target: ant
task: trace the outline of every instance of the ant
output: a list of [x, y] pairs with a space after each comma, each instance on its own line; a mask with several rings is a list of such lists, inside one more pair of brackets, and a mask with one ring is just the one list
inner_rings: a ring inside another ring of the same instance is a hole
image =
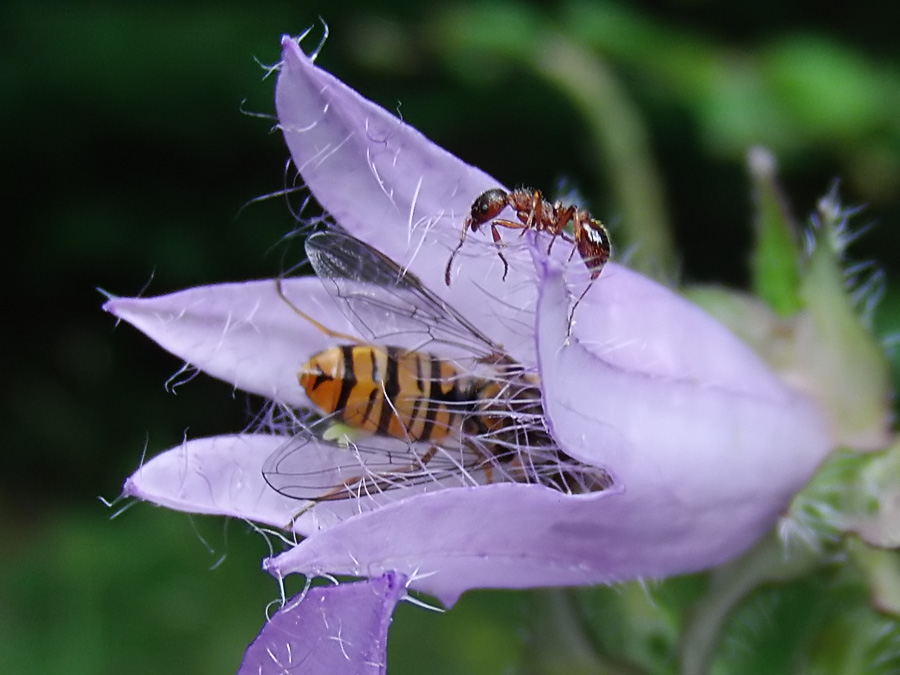
[[[591, 283], [599, 276], [611, 253], [610, 239], [605, 226], [586, 211], [577, 209], [574, 205], [565, 206], [559, 201], [552, 204], [544, 199], [540, 190], [528, 188], [518, 188], [510, 192], [497, 187], [481, 194], [472, 204], [470, 214], [464, 222], [460, 242], [451, 255], [445, 271], [445, 284], [450, 286], [453, 259], [464, 243], [468, 230], [476, 231], [490, 220], [492, 238], [498, 249], [498, 254], [504, 265], [503, 280], [507, 275], [509, 265], [501, 250], [502, 242], [498, 227], [545, 232], [551, 235], [548, 253], [557, 237], [573, 244], [572, 256], [577, 248], [591, 275]], [[519, 221], [496, 218], [505, 207], [511, 207]], [[573, 235], [564, 229], [571, 221], [573, 225]], [[587, 293], [587, 288], [576, 301], [575, 307]]]
[[[523, 230], [532, 229], [550, 234], [552, 238], [548, 247], [548, 254], [557, 236], [574, 245], [573, 252], [577, 248], [591, 274], [591, 281], [596, 280], [610, 256], [611, 246], [607, 230], [599, 220], [593, 219], [587, 211], [577, 209], [574, 205], [564, 206], [558, 200], [554, 205], [544, 200], [540, 190], [526, 188], [518, 188], [511, 192], [496, 187], [481, 194], [473, 203], [469, 215], [464, 222], [460, 243], [452, 253], [445, 271], [445, 282], [449, 287], [453, 259], [464, 243], [468, 230], [478, 231], [481, 226], [491, 220], [491, 232], [495, 245], [503, 246], [498, 227]], [[519, 221], [495, 218], [507, 206], [514, 210]], [[498, 254], [504, 265], [503, 280], [507, 275], [509, 264], [499, 249]], [[567, 233], [565, 229], [569, 222], [573, 223], [574, 235]]]

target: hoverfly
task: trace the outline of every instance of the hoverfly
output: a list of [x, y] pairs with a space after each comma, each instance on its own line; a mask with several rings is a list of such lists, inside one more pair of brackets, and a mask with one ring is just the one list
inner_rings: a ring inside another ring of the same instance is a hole
[[[509, 265], [501, 249], [502, 243], [498, 227], [545, 232], [551, 236], [547, 251], [548, 255], [557, 237], [574, 245], [569, 260], [578, 250], [590, 274], [590, 284], [597, 279], [611, 254], [611, 245], [608, 231], [601, 221], [595, 219], [585, 210], [578, 209], [573, 205], [564, 206], [559, 200], [552, 204], [544, 199], [540, 190], [528, 188], [518, 188], [510, 192], [496, 187], [483, 193], [472, 204], [469, 215], [464, 221], [459, 244], [450, 255], [445, 271], [445, 284], [450, 286], [452, 264], [455, 257], [464, 244], [468, 231], [476, 232], [483, 225], [489, 222], [494, 243], [498, 246], [497, 253], [504, 265], [503, 280], [507, 276]], [[507, 207], [512, 208], [519, 222], [496, 217]], [[575, 302], [570, 314], [570, 324], [575, 309], [590, 288], [589, 284]], [[573, 235], [565, 229], [571, 221], [573, 228]]]
[[[326, 417], [322, 422], [301, 426], [296, 438], [272, 456], [262, 469], [267, 482], [283, 495], [315, 502], [370, 495], [403, 486], [431, 484], [468, 485], [505, 481], [538, 483], [572, 494], [606, 489], [612, 482], [606, 471], [570, 459], [559, 450], [545, 426], [538, 377], [512, 358], [460, 314], [422, 285], [420, 280], [375, 249], [338, 229], [316, 232], [307, 239], [306, 250], [312, 266], [338, 304], [365, 339], [329, 330], [286, 297], [279, 283], [279, 292], [296, 313], [330, 336], [346, 342], [313, 355], [298, 371], [298, 381]], [[314, 439], [322, 443], [321, 427], [335, 420], [373, 435], [348, 444], [345, 462], [336, 471], [342, 478], [303, 470], [303, 447]]]

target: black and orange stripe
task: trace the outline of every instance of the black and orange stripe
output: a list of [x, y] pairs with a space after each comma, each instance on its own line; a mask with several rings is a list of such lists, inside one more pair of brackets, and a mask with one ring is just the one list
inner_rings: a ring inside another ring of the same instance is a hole
[[413, 441], [439, 440], [454, 432], [469, 413], [478, 396], [473, 378], [462, 376], [453, 364], [428, 353], [373, 345], [344, 345], [320, 352], [299, 370], [298, 377], [310, 400], [325, 413], [333, 413], [347, 425], [373, 433]]

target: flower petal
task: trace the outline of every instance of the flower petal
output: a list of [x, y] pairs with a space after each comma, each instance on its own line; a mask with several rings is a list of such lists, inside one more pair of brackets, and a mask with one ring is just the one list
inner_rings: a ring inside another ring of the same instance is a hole
[[[342, 227], [371, 244], [384, 246], [381, 251], [402, 263], [401, 255], [407, 253], [407, 234], [420, 240], [422, 258], [427, 261], [443, 258], [447, 244], [455, 245], [458, 232], [474, 200], [481, 192], [498, 186], [495, 180], [475, 167], [466, 164], [427, 139], [420, 132], [362, 96], [330, 74], [316, 67], [292, 37], [282, 38], [283, 59], [276, 87], [276, 107], [281, 127], [295, 163], [309, 190]], [[441, 251], [431, 230], [440, 222], [445, 249]], [[429, 285], [437, 285], [442, 270], [426, 269]]]
[[257, 638], [247, 649], [238, 675], [298, 675], [327, 673], [331, 675], [376, 675], [386, 673], [387, 634], [394, 608], [405, 594], [404, 577], [390, 573], [377, 578], [361, 582], [312, 588], [303, 595], [293, 598], [268, 621]]
[[[767, 517], [741, 518], [740, 505], [710, 503], [699, 509], [697, 503], [682, 507], [664, 494], [655, 500], [615, 489], [586, 497], [565, 496], [539, 486], [500, 484], [480, 488], [447, 490], [396, 503], [356, 517], [308, 539], [263, 565], [278, 578], [290, 573], [316, 575], [326, 573], [373, 576], [394, 569], [411, 577], [410, 588], [433, 594], [449, 607], [464, 591], [476, 588], [523, 588], [611, 583], [638, 578], [661, 577], [690, 572], [718, 564], [740, 553], [772, 526], [778, 509], [757, 501], [749, 510], [764, 512]], [[739, 529], [748, 523], [754, 527], [749, 533]], [[724, 514], [715, 510], [720, 506], [730, 507]]]
[[[236, 388], [295, 406], [310, 406], [309, 401], [297, 380], [297, 371], [312, 355], [335, 344], [335, 338], [329, 337], [295, 313], [277, 293], [274, 280], [204, 286], [153, 298], [114, 298], [104, 305], [105, 310], [132, 324], [165, 349], [206, 373], [230, 383]], [[335, 331], [350, 333], [355, 331], [317, 278], [284, 279], [284, 292], [301, 304], [303, 309]]]
[[[265, 564], [275, 574], [324, 572], [371, 575], [394, 569], [411, 577], [411, 587], [432, 593], [450, 605], [465, 589], [590, 584], [684, 573], [716, 565], [742, 552], [773, 526], [796, 490], [806, 482], [831, 447], [821, 413], [811, 402], [771, 378], [763, 364], [720, 326], [674, 294], [625, 272], [611, 287], [630, 285], [640, 290], [633, 308], [620, 298], [610, 320], [615, 331], [600, 334], [612, 344], [647, 346], [648, 362], [635, 361], [641, 350], [610, 350], [613, 359], [624, 354], [633, 360], [631, 368], [603, 359], [567, 337], [569, 298], [560, 268], [545, 265], [540, 302], [538, 343], [545, 410], [563, 450], [582, 461], [610, 468], [618, 487], [587, 496], [566, 496], [538, 486], [509, 484], [452, 490], [415, 497], [354, 518], [312, 538]], [[691, 325], [694, 330], [645, 334], [655, 319], [642, 320], [640, 298], [646, 299], [659, 318]], [[677, 376], [682, 349], [699, 357], [690, 339], [707, 348], [706, 358], [722, 366], [686, 364], [684, 377]]]
[[[628, 532], [631, 515], [627, 508], [616, 508], [623, 496], [614, 490], [585, 497], [569, 497], [538, 485], [498, 484], [474, 488], [457, 488], [426, 494], [364, 513], [306, 540], [290, 550], [263, 563], [275, 577], [293, 573], [315, 576], [326, 572], [356, 576], [376, 576], [392, 569], [410, 577], [410, 587], [433, 594], [446, 605], [453, 605], [461, 593], [471, 588], [524, 588], [540, 586], [590, 584], [633, 576], [632, 548], [627, 546], [629, 536], [642, 537], [641, 531]], [[603, 532], [606, 513], [613, 532]]]
[[[533, 343], [521, 328], [523, 311], [535, 307], [534, 271], [525, 246], [507, 246], [503, 251], [511, 266], [506, 281], [502, 281], [502, 264], [487, 232], [471, 233], [456, 262], [451, 288], [444, 284], [444, 270], [474, 200], [486, 189], [499, 187], [495, 180], [434, 144], [414, 128], [363, 97], [330, 74], [316, 67], [293, 38], [282, 38], [283, 58], [276, 87], [276, 106], [281, 127], [295, 163], [309, 189], [339, 225], [413, 271], [433, 291], [441, 295], [524, 363], [533, 363]], [[519, 236], [513, 234], [507, 243], [514, 243]]]
[[670, 491], [675, 502], [748, 500], [748, 504], [765, 503], [768, 509], [781, 509], [824, 459], [831, 447], [823, 414], [811, 400], [781, 383], [752, 351], [700, 309], [652, 281], [619, 267], [596, 283], [598, 287], [587, 304], [592, 350], [579, 341], [579, 330], [573, 339], [568, 339], [568, 297], [561, 269], [545, 258], [538, 314], [538, 351], [545, 410], [556, 438], [567, 453], [585, 462], [611, 467], [631, 495], [638, 491], [649, 497]]
[[[292, 435], [261, 434], [239, 434], [190, 440], [159, 454], [140, 467], [125, 483], [123, 495], [184, 512], [235, 517], [293, 531], [304, 536], [309, 536], [366, 511], [421, 494], [459, 485], [459, 479], [448, 475], [442, 480], [415, 481], [401, 489], [381, 489], [360, 487], [356, 481], [379, 470], [364, 466], [370, 462], [381, 463], [392, 457], [399, 463], [406, 461], [398, 451], [396, 439], [375, 436], [348, 446], [325, 442], [303, 432]], [[313, 502], [312, 498], [325, 496], [334, 490], [340, 497]], [[400, 481], [400, 474], [394, 473], [394, 481]]]
[[[286, 436], [259, 434], [238, 434], [191, 440], [158, 455], [147, 462], [126, 481], [123, 495], [184, 512], [236, 517], [285, 529], [307, 502], [287, 497], [274, 490], [264, 479], [263, 466], [268, 458], [295, 440]], [[308, 535], [358, 513], [359, 505], [349, 500], [331, 503], [330, 508], [305, 513], [294, 521], [294, 529], [299, 533]], [[311, 473], [332, 471], [343, 451], [334, 446], [310, 442], [303, 448], [306, 470]]]
[[[725, 327], [696, 305], [649, 278], [621, 265], [609, 263], [576, 308], [574, 316], [573, 335], [584, 350], [608, 364], [632, 373], [642, 373], [648, 377], [669, 379], [772, 399], [787, 399], [793, 396], [781, 380], [752, 350]], [[559, 268], [555, 261], [547, 259], [539, 243], [533, 249], [542, 264]], [[563, 311], [572, 303], [562, 296], [558, 310]]]

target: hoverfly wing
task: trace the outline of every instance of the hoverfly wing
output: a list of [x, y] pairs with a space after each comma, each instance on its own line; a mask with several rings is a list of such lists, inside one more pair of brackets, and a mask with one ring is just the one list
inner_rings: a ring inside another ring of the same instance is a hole
[[306, 241], [306, 252], [315, 272], [328, 287], [346, 315], [365, 336], [374, 342], [402, 342], [406, 348], [443, 351], [440, 346], [481, 359], [503, 351], [457, 311], [425, 287], [416, 275], [400, 266], [378, 250], [338, 229], [329, 229], [312, 234]]
[[394, 261], [379, 251], [339, 228], [334, 227], [313, 233], [306, 239], [305, 248], [311, 265], [320, 278], [339, 278], [363, 281], [381, 286], [403, 285], [408, 283], [421, 285], [417, 277], [410, 272], [404, 270]]
[[327, 458], [319, 456], [334, 454], [311, 433], [298, 433], [267, 458], [262, 468], [263, 477], [274, 490], [287, 497], [300, 500], [314, 500], [334, 486], [340, 483], [345, 469], [353, 469], [349, 465], [345, 467], [336, 462], [326, 463]]
[[350, 499], [376, 495], [399, 488], [420, 488], [472, 485], [484, 481], [485, 459], [463, 447], [447, 448], [418, 443], [398, 444], [391, 439], [374, 436], [368, 437], [362, 442], [333, 443], [324, 441], [311, 431], [305, 430], [296, 434], [266, 460], [262, 469], [264, 479], [276, 491], [288, 498], [316, 502]]

